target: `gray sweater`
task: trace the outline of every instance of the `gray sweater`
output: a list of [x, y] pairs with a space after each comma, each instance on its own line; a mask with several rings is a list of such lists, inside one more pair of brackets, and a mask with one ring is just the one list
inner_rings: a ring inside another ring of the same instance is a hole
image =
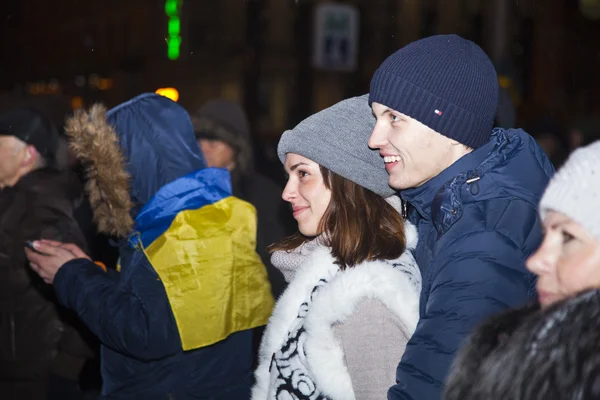
[[344, 352], [346, 365], [350, 376], [357, 400], [377, 400], [386, 399], [388, 388], [395, 384], [396, 369], [408, 341], [408, 329], [380, 300], [364, 299], [356, 308], [353, 313], [348, 319], [334, 327], [335, 336], [340, 342]]

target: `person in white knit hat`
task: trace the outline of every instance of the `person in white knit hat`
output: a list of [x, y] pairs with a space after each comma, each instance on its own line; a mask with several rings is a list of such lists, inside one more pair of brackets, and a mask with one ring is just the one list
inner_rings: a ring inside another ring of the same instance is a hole
[[597, 210], [600, 203], [600, 140], [573, 152], [567, 161], [551, 180], [540, 202], [540, 212], [545, 230], [545, 235], [542, 243], [536, 252], [527, 261], [527, 268], [538, 276], [537, 289], [540, 303], [543, 307], [587, 289], [600, 287], [600, 215]]

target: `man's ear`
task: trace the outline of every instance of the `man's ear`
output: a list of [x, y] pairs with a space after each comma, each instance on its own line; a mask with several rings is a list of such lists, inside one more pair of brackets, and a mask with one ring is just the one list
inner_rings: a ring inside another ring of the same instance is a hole
[[23, 160], [22, 159], [23, 166], [28, 166], [35, 163], [39, 158], [40, 157], [39, 153], [35, 147], [35, 146], [31, 145], [27, 145], [25, 149], [25, 154]]

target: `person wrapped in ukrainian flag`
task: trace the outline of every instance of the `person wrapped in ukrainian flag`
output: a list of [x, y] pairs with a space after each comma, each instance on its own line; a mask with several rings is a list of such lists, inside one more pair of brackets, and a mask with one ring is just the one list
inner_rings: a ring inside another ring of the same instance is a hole
[[48, 283], [52, 283], [59, 301], [74, 311], [102, 342], [102, 399], [249, 399], [252, 382], [253, 350], [252, 329], [266, 324], [272, 310], [273, 300], [265, 268], [256, 252], [256, 213], [251, 205], [232, 196], [228, 171], [221, 169], [207, 168], [195, 138], [191, 122], [185, 110], [175, 102], [156, 94], [143, 94], [108, 111], [100, 105], [76, 113], [66, 124], [72, 150], [86, 163], [89, 181], [87, 187], [99, 230], [120, 238], [120, 261], [116, 271], [96, 264], [75, 245], [40, 240], [33, 243], [33, 249], [26, 250], [33, 269]]

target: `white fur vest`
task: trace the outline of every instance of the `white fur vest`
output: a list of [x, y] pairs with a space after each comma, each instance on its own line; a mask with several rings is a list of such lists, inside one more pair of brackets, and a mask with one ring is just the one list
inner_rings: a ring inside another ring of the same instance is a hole
[[[366, 299], [374, 299], [384, 304], [406, 329], [409, 336], [413, 333], [418, 321], [419, 313], [419, 298], [421, 286], [421, 277], [419, 269], [410, 250], [416, 246], [417, 236], [415, 227], [406, 222], [407, 249], [399, 259], [387, 261], [368, 261], [354, 267], [335, 273], [337, 266], [329, 248], [320, 246], [310, 254], [295, 272], [294, 277], [286, 290], [278, 300], [264, 334], [259, 353], [259, 365], [255, 373], [256, 383], [252, 392], [252, 400], [275, 400], [275, 394], [270, 392], [270, 366], [273, 354], [281, 348], [294, 321], [298, 315], [300, 306], [310, 295], [316, 284], [325, 276], [332, 276], [331, 280], [319, 289], [313, 297], [304, 321], [306, 336], [304, 347], [306, 354], [306, 365], [318, 390], [332, 400], [351, 400], [356, 399], [341, 343], [335, 338], [333, 326], [344, 322], [351, 316], [360, 302]], [[362, 335], [359, 330], [355, 335]]]

